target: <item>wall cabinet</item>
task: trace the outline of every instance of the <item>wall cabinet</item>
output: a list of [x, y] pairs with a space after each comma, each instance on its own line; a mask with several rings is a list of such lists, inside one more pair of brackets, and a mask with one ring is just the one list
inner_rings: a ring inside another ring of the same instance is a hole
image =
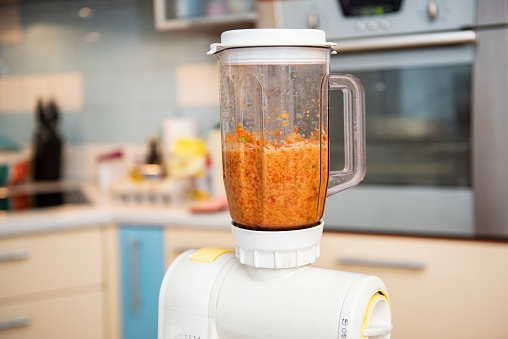
[[387, 236], [380, 236], [325, 233], [321, 242], [321, 255], [316, 262], [316, 266], [379, 276], [387, 286], [391, 302], [394, 329], [392, 339], [457, 338], [508, 338], [508, 327], [506, 320], [508, 309], [508, 245], [503, 243]]
[[253, 0], [218, 1], [214, 0], [180, 0], [176, 1], [170, 0], [153, 0], [154, 10], [154, 18], [155, 28], [159, 31], [193, 30], [214, 31], [218, 33], [222, 31], [230, 29], [249, 28], [254, 27], [257, 17], [255, 9], [257, 3]]
[[123, 339], [157, 338], [158, 304], [158, 296], [164, 273], [163, 250], [163, 231], [161, 227], [155, 227], [122, 225], [119, 230], [120, 271], [121, 297], [121, 330]]

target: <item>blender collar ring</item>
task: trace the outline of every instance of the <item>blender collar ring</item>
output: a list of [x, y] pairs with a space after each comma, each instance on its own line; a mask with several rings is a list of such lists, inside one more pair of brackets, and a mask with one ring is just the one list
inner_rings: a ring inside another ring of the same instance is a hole
[[233, 222], [231, 227], [236, 248], [236, 256], [242, 264], [258, 268], [273, 268], [277, 269], [298, 267], [313, 263], [320, 254], [320, 241], [322, 236], [324, 223], [321, 219], [318, 225], [308, 228], [295, 230], [279, 231], [263, 231], [246, 229], [235, 226]]

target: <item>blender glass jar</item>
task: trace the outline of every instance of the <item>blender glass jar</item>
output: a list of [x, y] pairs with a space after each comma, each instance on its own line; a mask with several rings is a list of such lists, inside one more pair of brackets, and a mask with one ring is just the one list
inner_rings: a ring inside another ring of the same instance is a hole
[[[333, 76], [332, 85], [344, 91], [346, 100], [346, 125], [352, 128], [346, 131], [346, 146], [352, 149], [346, 152], [346, 167], [343, 171], [333, 172], [339, 179], [334, 183], [335, 191], [327, 190], [329, 181], [328, 104], [328, 95], [331, 79], [329, 72], [329, 60], [333, 44], [327, 43], [323, 32], [316, 30], [254, 29], [223, 32], [221, 44], [213, 44], [210, 53], [217, 55], [220, 72], [220, 99], [222, 146], [224, 180], [231, 216], [236, 225], [244, 228], [268, 230], [287, 230], [304, 228], [316, 225], [322, 217], [326, 196], [356, 184], [364, 177], [355, 164], [363, 162], [364, 154], [355, 154], [354, 145], [364, 147], [355, 142], [355, 136], [359, 141], [363, 136], [355, 132], [363, 132], [363, 123], [352, 125], [356, 118], [352, 112], [363, 100], [361, 85], [357, 84], [355, 78], [344, 76]], [[359, 117], [363, 119], [363, 106], [359, 106]]]

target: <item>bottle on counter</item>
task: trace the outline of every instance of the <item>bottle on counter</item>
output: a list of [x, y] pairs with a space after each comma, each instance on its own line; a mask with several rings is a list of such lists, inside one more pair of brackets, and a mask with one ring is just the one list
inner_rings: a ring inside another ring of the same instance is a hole
[[160, 165], [161, 163], [161, 155], [158, 148], [158, 140], [156, 136], [152, 136], [149, 140], [149, 152], [146, 159], [146, 164], [156, 164]]
[[142, 174], [145, 179], [162, 179], [163, 175], [162, 159], [158, 144], [158, 139], [155, 135], [149, 138], [149, 148], [145, 163], [142, 167]]

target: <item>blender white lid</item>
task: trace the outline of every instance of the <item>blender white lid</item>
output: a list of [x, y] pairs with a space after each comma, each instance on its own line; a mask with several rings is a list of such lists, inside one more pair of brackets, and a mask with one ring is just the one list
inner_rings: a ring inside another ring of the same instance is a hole
[[324, 31], [315, 29], [242, 29], [240, 30], [232, 30], [223, 32], [221, 36], [221, 43], [214, 43], [210, 45], [210, 51], [206, 54], [211, 55], [217, 53], [225, 49], [243, 47], [261, 47], [286, 46], [309, 47], [320, 47], [332, 49], [337, 43], [326, 42], [326, 35]]

